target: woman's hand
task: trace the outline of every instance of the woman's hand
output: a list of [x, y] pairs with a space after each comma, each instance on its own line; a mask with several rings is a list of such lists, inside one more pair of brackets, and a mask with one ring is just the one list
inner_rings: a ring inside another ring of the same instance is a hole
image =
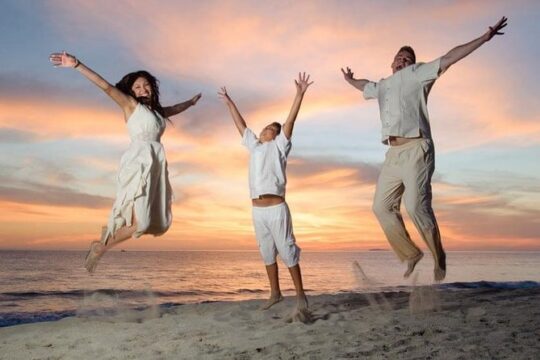
[[49, 58], [50, 62], [56, 67], [68, 67], [73, 68], [77, 67], [80, 63], [78, 59], [74, 56], [70, 54], [69, 54], [65, 51], [61, 52], [63, 53], [52, 53]]

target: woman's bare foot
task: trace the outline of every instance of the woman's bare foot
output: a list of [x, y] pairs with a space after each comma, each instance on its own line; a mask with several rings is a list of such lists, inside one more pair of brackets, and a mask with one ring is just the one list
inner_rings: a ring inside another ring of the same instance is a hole
[[89, 273], [93, 273], [97, 266], [99, 260], [105, 252], [105, 245], [98, 241], [91, 242], [90, 248], [86, 256], [85, 261], [85, 267]]
[[406, 271], [403, 276], [405, 277], [403, 278], [408, 278], [413, 272], [417, 264], [423, 257], [424, 256], [422, 252], [420, 252], [417, 256], [413, 258], [408, 260], [408, 267]]
[[277, 296], [271, 295], [269, 299], [259, 308], [262, 310], [266, 310], [273, 306], [274, 305], [280, 302], [284, 299], [281, 293], [280, 292]]

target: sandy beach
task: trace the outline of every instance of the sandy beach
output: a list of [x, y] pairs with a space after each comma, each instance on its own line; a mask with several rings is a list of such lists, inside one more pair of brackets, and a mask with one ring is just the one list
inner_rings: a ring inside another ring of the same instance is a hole
[[293, 359], [537, 359], [540, 352], [540, 288], [522, 289], [496, 289], [442, 290], [429, 287], [417, 287], [411, 292], [374, 293], [370, 294], [350, 293], [309, 297], [313, 321], [309, 324], [296, 322], [288, 323], [287, 319], [294, 304], [294, 298], [289, 298], [266, 311], [258, 310], [263, 300], [193, 304], [166, 308], [150, 307], [144, 310], [119, 310], [108, 316], [83, 314], [58, 321], [13, 326], [0, 329], [0, 358], [6, 359]]

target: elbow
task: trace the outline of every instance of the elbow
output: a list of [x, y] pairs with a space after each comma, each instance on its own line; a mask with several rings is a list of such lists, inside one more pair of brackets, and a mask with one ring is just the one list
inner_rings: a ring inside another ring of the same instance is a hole
[[106, 82], [100, 86], [102, 89], [107, 95], [111, 95], [111, 94], [116, 88], [110, 84]]

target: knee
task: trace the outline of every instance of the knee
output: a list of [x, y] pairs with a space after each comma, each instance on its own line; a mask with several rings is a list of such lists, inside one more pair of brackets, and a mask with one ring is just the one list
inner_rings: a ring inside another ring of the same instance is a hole
[[291, 268], [297, 265], [299, 261], [300, 255], [301, 250], [296, 243], [295, 237], [292, 233], [287, 235], [276, 243], [277, 250], [284, 264], [289, 268]]
[[266, 242], [262, 241], [264, 242], [259, 242], [259, 251], [262, 259], [265, 265], [266, 266], [270, 266], [276, 263], [276, 258], [277, 252], [275, 248], [271, 243]]
[[150, 221], [148, 220], [144, 220], [138, 219], [137, 218], [136, 223], [137, 232], [143, 234], [147, 232], [150, 227]]
[[406, 208], [407, 212], [411, 218], [417, 218], [421, 216], [421, 208], [420, 204], [416, 202], [411, 202], [413, 203], [406, 203]]
[[381, 201], [376, 200], [373, 202], [372, 209], [373, 213], [375, 214], [377, 218], [383, 218], [387, 216], [391, 213], [392, 213], [392, 208], [383, 202]]
[[281, 257], [286, 266], [290, 269], [295, 267], [298, 266], [300, 255], [301, 249], [295, 244], [294, 244], [287, 247], [289, 248], [284, 251], [283, 250], [283, 255], [280, 254]]
[[424, 204], [417, 202], [409, 204], [405, 205], [410, 218], [416, 223], [416, 225], [426, 231], [429, 231], [436, 228], [435, 222], [435, 218], [431, 207], [427, 206]]
[[412, 217], [425, 217], [432, 213], [431, 202], [431, 198], [425, 194], [421, 193], [408, 196], [404, 199], [404, 203], [408, 213]]

